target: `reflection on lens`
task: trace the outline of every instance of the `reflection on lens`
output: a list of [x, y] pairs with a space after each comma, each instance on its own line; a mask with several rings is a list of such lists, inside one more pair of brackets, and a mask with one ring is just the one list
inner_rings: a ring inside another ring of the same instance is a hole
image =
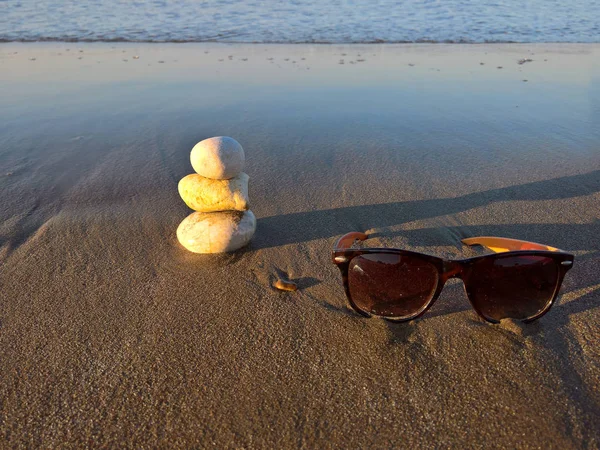
[[486, 317], [495, 320], [500, 320], [505, 318], [522, 319], [531, 318], [544, 310], [553, 298], [558, 283], [559, 273], [556, 262], [551, 257], [522, 255], [524, 256], [498, 256], [485, 258], [476, 262], [473, 267], [468, 279], [465, 283], [471, 300], [477, 309]]
[[414, 316], [423, 310], [432, 298], [437, 287], [438, 279], [438, 269], [431, 263], [418, 257], [393, 254], [378, 253], [361, 255], [353, 258], [350, 263], [348, 273], [348, 284], [351, 298], [359, 309], [374, 315], [400, 318]]

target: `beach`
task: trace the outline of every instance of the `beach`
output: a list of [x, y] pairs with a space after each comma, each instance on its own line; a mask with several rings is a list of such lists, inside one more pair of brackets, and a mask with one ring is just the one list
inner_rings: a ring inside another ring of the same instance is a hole
[[[600, 44], [323, 45], [73, 43], [1, 43], [0, 64], [0, 437], [8, 447], [44, 447], [387, 448], [463, 447], [599, 448], [600, 418], [600, 55]], [[434, 306], [421, 319], [402, 325], [358, 316], [347, 303], [338, 269], [330, 262], [334, 241], [351, 230], [369, 233], [368, 247], [396, 247], [460, 260], [486, 251], [461, 245], [461, 238], [489, 235], [539, 242], [574, 253], [576, 261], [564, 280], [559, 301], [542, 319], [529, 325], [507, 320], [496, 326], [482, 321], [470, 306], [460, 280], [451, 280]], [[249, 246], [233, 254], [199, 255], [188, 252], [176, 241], [176, 227], [191, 211], [178, 196], [177, 181], [193, 171], [188, 157], [195, 143], [213, 136], [232, 136], [244, 147], [257, 232]], [[271, 287], [279, 276], [297, 282], [298, 292], [281, 292]]]

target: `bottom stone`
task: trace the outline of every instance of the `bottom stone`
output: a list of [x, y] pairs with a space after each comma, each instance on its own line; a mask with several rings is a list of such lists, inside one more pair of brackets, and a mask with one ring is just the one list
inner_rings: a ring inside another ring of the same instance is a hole
[[195, 253], [213, 253], [232, 252], [248, 244], [256, 229], [256, 218], [250, 210], [242, 212], [235, 211], [209, 212], [211, 213], [194, 212], [182, 221], [177, 230], [177, 236], [180, 243], [188, 250]]

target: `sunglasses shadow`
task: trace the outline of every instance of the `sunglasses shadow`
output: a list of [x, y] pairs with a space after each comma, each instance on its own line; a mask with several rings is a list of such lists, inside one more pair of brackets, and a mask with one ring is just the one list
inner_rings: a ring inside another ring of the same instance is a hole
[[414, 321], [412, 322], [394, 323], [387, 320], [387, 324], [389, 336], [389, 343], [393, 345], [402, 344], [412, 344], [415, 340], [410, 338], [415, 334], [417, 325]]

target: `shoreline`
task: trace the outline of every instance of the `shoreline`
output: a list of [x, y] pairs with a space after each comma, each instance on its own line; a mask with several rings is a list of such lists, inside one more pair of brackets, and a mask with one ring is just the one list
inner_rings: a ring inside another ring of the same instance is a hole
[[67, 39], [55, 38], [33, 39], [4, 39], [0, 38], [0, 44], [7, 43], [85, 43], [112, 44], [116, 43], [131, 44], [212, 44], [235, 45], [402, 45], [406, 44], [461, 45], [526, 45], [535, 44], [544, 46], [560, 44], [571, 45], [587, 44], [594, 45], [600, 44], [600, 41], [546, 41], [542, 42], [536, 41], [504, 41], [500, 40], [476, 41], [447, 40], [439, 41], [432, 40], [398, 41], [375, 40], [369, 41], [259, 41], [230, 41], [208, 40], [143, 40], [109, 39], [105, 40], [101, 39]]

